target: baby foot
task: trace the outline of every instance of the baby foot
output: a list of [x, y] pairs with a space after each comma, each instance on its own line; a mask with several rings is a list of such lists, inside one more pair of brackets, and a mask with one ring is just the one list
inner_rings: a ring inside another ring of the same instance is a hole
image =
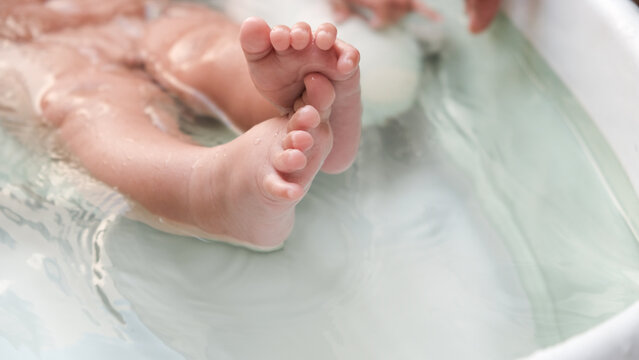
[[334, 145], [321, 170], [326, 172], [335, 173], [343, 171], [349, 167], [355, 158], [359, 144], [361, 125], [361, 102], [359, 64], [359, 52], [353, 47], [336, 38], [337, 30], [333, 25], [323, 24], [313, 34], [309, 25], [305, 23], [297, 23], [291, 28], [284, 26], [278, 26], [271, 29], [264, 20], [257, 18], [249, 18], [242, 25], [240, 32], [240, 40], [249, 68], [255, 86], [267, 99], [280, 108], [283, 112], [291, 109], [304, 90], [304, 77], [311, 73], [320, 73], [332, 81], [336, 97], [331, 110], [330, 125], [334, 135]]
[[231, 142], [212, 149], [210, 153], [195, 166], [190, 184], [191, 221], [205, 231], [230, 242], [239, 242], [254, 248], [265, 250], [279, 247], [293, 229], [295, 205], [303, 198], [324, 161], [332, 145], [332, 135], [328, 123], [321, 121], [320, 114], [314, 107], [307, 105], [298, 109], [292, 116], [275, 118], [261, 122]]

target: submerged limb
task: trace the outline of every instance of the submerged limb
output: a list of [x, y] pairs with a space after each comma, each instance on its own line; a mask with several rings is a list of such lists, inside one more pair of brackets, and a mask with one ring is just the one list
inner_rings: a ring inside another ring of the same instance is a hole
[[175, 116], [176, 112], [171, 99], [145, 77], [123, 69], [113, 69], [105, 70], [89, 67], [59, 77], [43, 98], [42, 104], [43, 118], [53, 127], [60, 141], [75, 160], [88, 170], [91, 175], [129, 196], [149, 210], [161, 216], [182, 222], [188, 222], [188, 189], [183, 185], [188, 183], [192, 166], [206, 149], [189, 142], [188, 138], [180, 133]]
[[277, 108], [262, 96], [254, 86], [249, 75], [248, 68], [238, 41], [239, 26], [221, 14], [202, 6], [190, 4], [180, 4], [169, 7], [161, 17], [153, 21], [147, 26], [142, 45], [146, 67], [162, 85], [180, 97], [183, 101], [202, 112], [217, 116], [222, 112], [237, 129], [243, 131], [268, 118], [281, 115]]

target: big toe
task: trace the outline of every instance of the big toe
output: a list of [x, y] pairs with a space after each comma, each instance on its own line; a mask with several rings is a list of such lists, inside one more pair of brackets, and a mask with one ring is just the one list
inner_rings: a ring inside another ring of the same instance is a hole
[[312, 73], [305, 76], [304, 81], [306, 90], [302, 97], [305, 104], [310, 105], [316, 109], [324, 119], [324, 114], [328, 112], [333, 104], [336, 96], [334, 87], [331, 81], [323, 75], [318, 73]]
[[267, 55], [272, 49], [270, 38], [270, 34], [271, 30], [267, 23], [263, 19], [255, 17], [250, 17], [242, 23], [240, 31], [240, 42], [245, 55], [249, 61], [257, 60]]

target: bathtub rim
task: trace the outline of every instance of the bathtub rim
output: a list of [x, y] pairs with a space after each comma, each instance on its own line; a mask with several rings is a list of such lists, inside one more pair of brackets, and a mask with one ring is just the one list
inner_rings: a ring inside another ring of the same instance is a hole
[[[538, 51], [585, 109], [606, 140], [627, 176], [626, 195], [633, 197], [632, 202], [625, 202], [624, 196], [617, 196], [620, 208], [629, 215], [628, 224], [636, 230], [639, 211], [634, 204], [639, 193], [639, 136], [632, 136], [639, 133], [639, 99], [633, 101], [632, 94], [639, 95], [639, 8], [629, 0], [504, 0], [503, 11]], [[602, 324], [552, 347], [536, 352], [526, 359], [532, 360], [563, 359], [609, 359], [630, 360], [639, 356], [639, 301]]]

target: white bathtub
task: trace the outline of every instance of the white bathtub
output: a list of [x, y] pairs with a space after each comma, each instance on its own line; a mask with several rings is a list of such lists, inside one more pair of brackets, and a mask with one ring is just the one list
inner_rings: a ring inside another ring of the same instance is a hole
[[[628, 0], [506, 0], [504, 6], [506, 14], [531, 42], [581, 103], [597, 125], [627, 173], [632, 192], [639, 193], [639, 8]], [[529, 359], [639, 359], [639, 302], [622, 313], [598, 327], [551, 348], [534, 353]], [[636, 223], [635, 210], [627, 208], [631, 223]], [[624, 197], [619, 197], [619, 206], [624, 206]]]

